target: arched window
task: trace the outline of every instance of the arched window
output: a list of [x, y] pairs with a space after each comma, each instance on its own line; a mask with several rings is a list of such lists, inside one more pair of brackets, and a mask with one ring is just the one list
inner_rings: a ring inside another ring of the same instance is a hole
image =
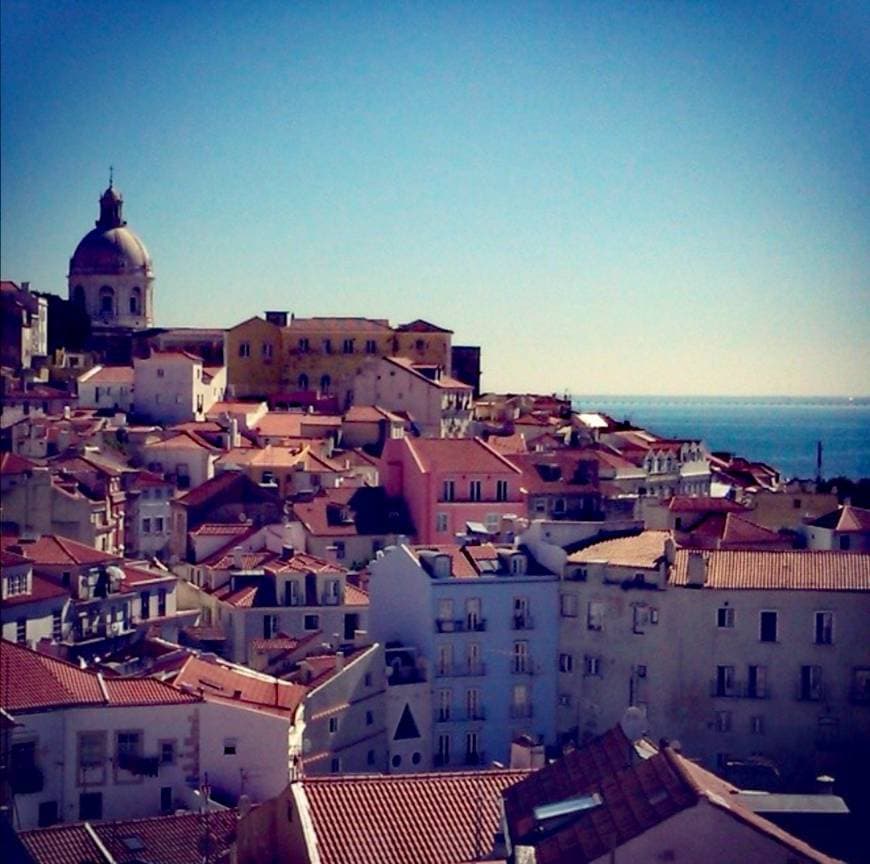
[[73, 287], [72, 299], [73, 303], [83, 309], [86, 304], [84, 287], [80, 284]]
[[131, 295], [129, 301], [129, 308], [130, 314], [137, 315], [141, 313], [141, 291], [139, 287], [134, 287], [131, 292]]
[[326, 375], [321, 376], [320, 383], [320, 390], [322, 394], [328, 394], [330, 389], [331, 383], [331, 379], [329, 375], [325, 374]]
[[309, 386], [309, 379], [307, 375], [303, 373], [299, 375], [298, 382], [298, 388], [303, 391], [308, 390]]
[[112, 315], [114, 312], [114, 290], [109, 286], [102, 286], [100, 290], [100, 313], [106, 315]]

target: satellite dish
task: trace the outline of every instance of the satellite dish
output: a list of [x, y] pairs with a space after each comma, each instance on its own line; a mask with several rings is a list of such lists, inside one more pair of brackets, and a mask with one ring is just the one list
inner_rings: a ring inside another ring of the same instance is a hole
[[637, 706], [631, 706], [626, 709], [620, 722], [620, 725], [624, 733], [629, 740], [634, 742], [640, 739], [646, 731], [646, 719], [642, 711]]

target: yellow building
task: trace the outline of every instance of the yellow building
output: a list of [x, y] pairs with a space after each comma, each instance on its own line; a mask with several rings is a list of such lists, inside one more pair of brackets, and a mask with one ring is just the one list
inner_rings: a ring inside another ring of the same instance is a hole
[[418, 320], [393, 328], [386, 319], [322, 317], [298, 318], [283, 312], [266, 312], [266, 320], [255, 316], [227, 330], [226, 345], [227, 381], [234, 398], [266, 398], [303, 391], [335, 396], [342, 408], [351, 405], [355, 378], [373, 358], [403, 356], [417, 363], [432, 363], [442, 367], [450, 375], [452, 331]]

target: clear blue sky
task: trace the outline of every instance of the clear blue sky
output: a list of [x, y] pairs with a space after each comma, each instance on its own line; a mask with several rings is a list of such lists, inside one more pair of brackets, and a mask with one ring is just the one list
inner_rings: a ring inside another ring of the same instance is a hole
[[130, 226], [143, 238], [155, 262], [158, 324], [228, 326], [273, 307], [305, 315], [348, 314], [404, 320], [422, 317], [455, 330], [455, 342], [482, 345], [486, 388], [613, 393], [764, 394], [868, 394], [870, 385], [870, 17], [866, 3], [637, 3], [595, 2], [547, 3], [31, 2], [3, 0], [2, 19], [2, 276], [65, 295], [68, 258], [95, 218], [112, 163]]

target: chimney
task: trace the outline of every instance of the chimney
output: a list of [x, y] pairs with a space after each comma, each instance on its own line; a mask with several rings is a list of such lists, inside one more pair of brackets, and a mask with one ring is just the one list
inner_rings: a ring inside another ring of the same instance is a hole
[[63, 405], [63, 419], [67, 420], [71, 420], [71, 405]]
[[229, 439], [230, 447], [233, 448], [239, 447], [241, 439], [240, 437], [238, 419], [235, 417], [231, 417], [229, 423]]
[[21, 290], [26, 293], [30, 293], [30, 281], [22, 281], [20, 285]]
[[706, 584], [707, 570], [707, 557], [703, 552], [697, 551], [690, 551], [688, 556], [687, 567], [687, 586], [694, 588], [701, 588]]
[[816, 777], [816, 781], [818, 794], [827, 795], [833, 795], [834, 791], [835, 778], [829, 775], [821, 775]]
[[288, 561], [292, 559], [294, 552], [294, 547], [290, 544], [286, 543], [282, 545], [281, 554], [281, 561]]
[[342, 650], [338, 650], [335, 655], [335, 671], [341, 671], [344, 667], [345, 658]]
[[243, 569], [243, 561], [242, 557], [243, 553], [243, 548], [240, 546], [235, 546], [232, 551], [233, 557], [233, 568], [237, 570]]
[[510, 752], [510, 769], [537, 769], [545, 766], [545, 753], [543, 744], [536, 744], [532, 738], [527, 735], [521, 735], [512, 741]]

